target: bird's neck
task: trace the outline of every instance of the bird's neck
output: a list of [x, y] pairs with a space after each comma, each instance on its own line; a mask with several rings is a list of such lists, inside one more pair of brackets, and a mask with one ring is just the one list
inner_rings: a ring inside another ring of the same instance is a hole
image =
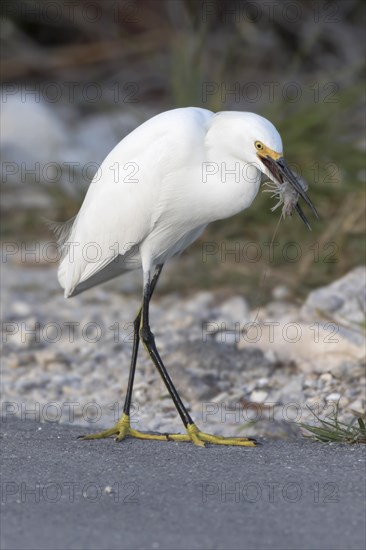
[[223, 219], [233, 215], [249, 207], [252, 203], [258, 192], [261, 180], [261, 173], [255, 166], [224, 152], [220, 148], [210, 147], [207, 151], [206, 161], [202, 165], [202, 182], [204, 186], [208, 184], [210, 191], [210, 200], [213, 204], [213, 213], [216, 217], [213, 219]]

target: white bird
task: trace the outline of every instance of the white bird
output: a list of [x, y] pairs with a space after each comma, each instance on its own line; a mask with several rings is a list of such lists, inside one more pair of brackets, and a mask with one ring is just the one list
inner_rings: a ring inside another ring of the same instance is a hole
[[[82, 437], [88, 439], [115, 436], [117, 441], [129, 436], [143, 439], [189, 441], [201, 446], [207, 442], [225, 445], [255, 446], [255, 441], [247, 438], [228, 438], [207, 434], [199, 430], [187, 411], [174, 386], [158, 353], [149, 323], [149, 303], [164, 263], [173, 256], [181, 252], [198, 237], [210, 222], [226, 218], [250, 207], [258, 192], [263, 174], [277, 185], [289, 184], [317, 214], [302, 185], [284, 162], [281, 137], [271, 122], [256, 114], [247, 112], [221, 112], [216, 114], [205, 109], [191, 107], [172, 110], [159, 114], [138, 127], [121, 141], [107, 156], [91, 183], [79, 212], [71, 221], [54, 226], [64, 253], [57, 276], [68, 298], [133, 269], [143, 269], [143, 304], [134, 322], [134, 342], [129, 379], [123, 415], [112, 429]], [[164, 381], [186, 429], [186, 434], [148, 434], [131, 429], [129, 416], [138, 348], [140, 338]], [[300, 207], [296, 204], [295, 208], [307, 223]]]

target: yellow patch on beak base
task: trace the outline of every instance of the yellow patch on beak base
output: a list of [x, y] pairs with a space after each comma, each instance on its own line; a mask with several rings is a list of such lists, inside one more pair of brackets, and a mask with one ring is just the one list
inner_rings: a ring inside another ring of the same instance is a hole
[[257, 155], [260, 157], [264, 157], [264, 158], [268, 157], [275, 161], [279, 160], [283, 155], [282, 153], [279, 153], [269, 148], [262, 144], [262, 149], [257, 151]]

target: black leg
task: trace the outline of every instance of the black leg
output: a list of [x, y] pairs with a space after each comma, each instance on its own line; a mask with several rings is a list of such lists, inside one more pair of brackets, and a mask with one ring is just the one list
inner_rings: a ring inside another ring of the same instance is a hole
[[[255, 446], [255, 441], [244, 437], [232, 437], [227, 438], [213, 435], [200, 431], [193, 421], [185, 407], [161, 359], [156, 347], [154, 337], [149, 324], [149, 303], [163, 266], [159, 265], [156, 270], [153, 278], [150, 283], [149, 273], [144, 272], [144, 284], [143, 303], [134, 323], [134, 344], [124, 412], [116, 424], [111, 428], [98, 433], [80, 437], [84, 440], [101, 439], [114, 436], [116, 441], [121, 441], [127, 437], [132, 437], [144, 440], [167, 441], [190, 441], [198, 446], [205, 446], [205, 442], [221, 445], [250, 446]], [[140, 338], [143, 343], [160, 374], [168, 390], [178, 412], [187, 430], [187, 434], [149, 434], [131, 428], [129, 414], [139, 343]]]
[[[134, 321], [134, 331], [133, 348], [128, 383], [123, 411], [128, 417], [130, 415], [130, 411], [132, 396], [135, 373], [136, 367], [137, 358], [139, 347], [139, 339], [140, 341], [139, 333], [141, 321], [141, 316], [142, 310], [141, 307]], [[151, 282], [150, 289], [150, 293], [149, 300], [150, 300], [162, 270], [163, 265], [157, 265], [155, 273]]]
[[157, 368], [168, 390], [178, 412], [186, 428], [189, 424], [193, 424], [193, 421], [185, 407], [164, 365], [156, 347], [153, 333], [151, 331], [149, 323], [149, 304], [154, 288], [152, 288], [153, 279], [151, 282], [147, 281], [144, 288], [142, 312], [142, 321], [139, 335], [153, 362]]

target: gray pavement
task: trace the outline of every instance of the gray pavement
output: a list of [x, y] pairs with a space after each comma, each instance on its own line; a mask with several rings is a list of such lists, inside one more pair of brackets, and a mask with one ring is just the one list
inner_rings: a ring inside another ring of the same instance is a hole
[[117, 443], [112, 440], [96, 441], [78, 441], [75, 437], [81, 433], [79, 427], [54, 424], [38, 424], [30, 421], [8, 420], [2, 426], [3, 473], [1, 501], [1, 517], [2, 549], [266, 549], [365, 549], [364, 481], [365, 465], [365, 448], [360, 446], [330, 445], [307, 441], [276, 441], [262, 440], [263, 445], [255, 448], [211, 447], [200, 449], [186, 443], [144, 442], [133, 440]]

